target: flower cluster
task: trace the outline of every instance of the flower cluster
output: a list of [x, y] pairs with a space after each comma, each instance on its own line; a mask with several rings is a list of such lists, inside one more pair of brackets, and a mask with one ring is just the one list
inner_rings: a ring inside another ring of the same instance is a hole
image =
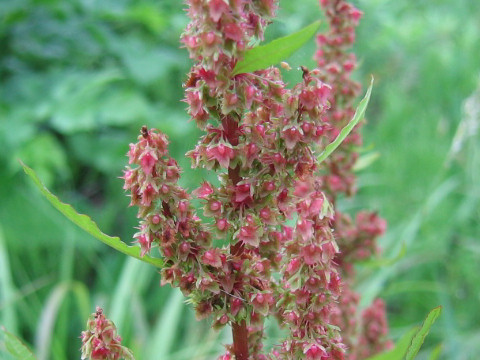
[[386, 339], [388, 332], [388, 324], [386, 318], [385, 302], [381, 299], [375, 299], [371, 306], [363, 311], [362, 316], [362, 327], [358, 341], [357, 348], [357, 359], [365, 359], [370, 357], [394, 346], [393, 343]]
[[[333, 87], [328, 100], [332, 108], [326, 113], [329, 125], [328, 135], [331, 140], [335, 139], [342, 128], [348, 123], [355, 113], [354, 103], [361, 90], [360, 84], [351, 79], [351, 73], [356, 67], [356, 59], [354, 54], [347, 52], [355, 40], [355, 29], [363, 13], [345, 0], [319, 0], [330, 26], [329, 32], [325, 34], [318, 34], [317, 39], [318, 50], [314, 56], [321, 71], [321, 79]], [[328, 170], [324, 176], [324, 185], [327, 191], [334, 196], [340, 193], [351, 195], [355, 193], [355, 177], [352, 169], [358, 157], [355, 147], [361, 145], [362, 140], [357, 127], [347, 137], [339, 148], [326, 160], [324, 165]]]
[[82, 332], [81, 336], [82, 344], [82, 355], [81, 359], [100, 360], [117, 360], [119, 359], [134, 360], [131, 350], [121, 345], [121, 338], [117, 334], [116, 328], [113, 322], [105, 317], [101, 308], [97, 307], [96, 312], [91, 315], [87, 322], [87, 330]]
[[[214, 328], [232, 324], [234, 343], [220, 359], [345, 359], [345, 346], [336, 324], [347, 315], [336, 303], [342, 291], [341, 273], [335, 262], [343, 263], [361, 255], [356, 247], [360, 244], [368, 254], [375, 251], [375, 245], [369, 242], [373, 231], [378, 236], [379, 230], [372, 225], [372, 219], [358, 215], [356, 233], [347, 238], [353, 250], [340, 254], [331, 225], [339, 223], [331, 204], [339, 190], [350, 194], [354, 184], [351, 173], [352, 151], [345, 151], [343, 160], [337, 158], [341, 172], [333, 173], [331, 161], [322, 169], [315, 153], [330, 142], [343, 120], [332, 123], [330, 106], [335, 106], [340, 79], [325, 77], [325, 63], [312, 71], [302, 67], [303, 80], [292, 88], [287, 88], [277, 67], [236, 75], [233, 69], [248, 48], [263, 38], [263, 30], [277, 8], [276, 0], [187, 0], [190, 21], [181, 39], [194, 62], [185, 85], [185, 99], [190, 117], [205, 132], [193, 150], [187, 153], [193, 168], [205, 168], [218, 172], [218, 182], [205, 182], [191, 193], [202, 202], [203, 222], [196, 214], [187, 191], [178, 185], [180, 170], [175, 160], [168, 156], [166, 136], [156, 129], [143, 128], [136, 144], [131, 144], [129, 154], [130, 165], [124, 173], [125, 189], [131, 193], [131, 205], [138, 206], [139, 231], [135, 236], [144, 256], [157, 246], [165, 261], [162, 270], [162, 283], [179, 287], [193, 305], [200, 319], [212, 315]], [[262, 346], [264, 317], [274, 315], [290, 334], [267, 355]], [[344, 96], [355, 96], [354, 83], [345, 83]], [[359, 144], [359, 135], [348, 143]], [[367, 337], [364, 343], [374, 347]], [[350, 117], [347, 108], [342, 116]], [[368, 322], [369, 329], [376, 326]]]
[[386, 221], [373, 212], [361, 211], [356, 214], [356, 218], [354, 223], [348, 214], [342, 213], [336, 209], [334, 226], [335, 225], [336, 236], [338, 243], [341, 248], [341, 251], [336, 258], [336, 262], [338, 263], [345, 275], [354, 276], [355, 274], [353, 266], [356, 262], [364, 261], [374, 256], [378, 255], [380, 251], [375, 240], [386, 231]]
[[[386, 222], [375, 213], [364, 211], [357, 212], [355, 223], [351, 217], [335, 208], [335, 220], [333, 224], [340, 251], [334, 260], [339, 264], [344, 282], [342, 294], [335, 312], [334, 323], [342, 329], [342, 338], [348, 349], [348, 358], [352, 360], [363, 359], [390, 347], [392, 343], [386, 339], [388, 328], [385, 315], [385, 307], [380, 299], [375, 300], [371, 307], [365, 310], [360, 319], [357, 309], [360, 295], [355, 293], [351, 288], [355, 281], [354, 263], [378, 254], [379, 250], [376, 244], [376, 239], [385, 232]], [[355, 40], [355, 29], [363, 13], [345, 0], [319, 0], [330, 26], [329, 33], [317, 35], [318, 50], [315, 56], [320, 72], [320, 78], [332, 86], [328, 100], [331, 106], [326, 115], [329, 126], [328, 135], [332, 141], [353, 116], [354, 112], [353, 104], [360, 91], [360, 85], [351, 79], [351, 73], [356, 67], [355, 55], [348, 52]], [[340, 146], [322, 165], [324, 187], [330, 200], [335, 204], [338, 196], [344, 194], [351, 197], [356, 191], [356, 182], [353, 167], [358, 158], [357, 148], [363, 142], [357, 126]]]

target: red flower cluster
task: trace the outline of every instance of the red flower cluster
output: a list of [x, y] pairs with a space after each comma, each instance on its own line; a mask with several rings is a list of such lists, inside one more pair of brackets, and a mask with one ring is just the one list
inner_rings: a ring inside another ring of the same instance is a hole
[[[175, 160], [168, 156], [166, 136], [157, 130], [143, 128], [138, 143], [130, 145], [130, 166], [125, 172], [125, 189], [131, 193], [131, 204], [139, 207], [140, 227], [135, 237], [145, 255], [157, 246], [166, 262], [162, 272], [162, 283], [179, 287], [194, 306], [198, 317], [214, 316], [214, 328], [232, 324], [234, 343], [220, 359], [322, 359], [345, 359], [345, 347], [335, 322], [344, 314], [336, 304], [342, 290], [340, 274], [335, 262], [349, 259], [340, 253], [332, 232], [332, 223], [337, 223], [331, 203], [338, 191], [350, 193], [353, 183], [351, 172], [352, 152], [347, 152], [339, 166], [343, 171], [327, 173], [333, 166], [331, 161], [321, 177], [316, 151], [329, 143], [338, 127], [351, 112], [348, 108], [337, 123], [332, 124], [329, 109], [335, 102], [340, 79], [325, 76], [324, 65], [311, 71], [303, 67], [303, 81], [290, 89], [285, 86], [278, 68], [234, 75], [233, 69], [250, 45], [262, 39], [264, 28], [277, 7], [277, 1], [270, 0], [187, 0], [190, 23], [181, 38], [194, 63], [185, 85], [185, 98], [190, 116], [205, 133], [194, 149], [187, 154], [194, 166], [218, 171], [218, 183], [205, 182], [192, 193], [202, 201], [206, 222], [200, 221], [191, 204], [190, 195], [178, 185], [180, 171]], [[289, 336], [268, 355], [262, 350], [263, 320], [273, 314], [289, 331]], [[357, 233], [367, 238], [377, 230], [368, 219], [359, 221], [364, 225]], [[342, 96], [354, 96], [351, 82], [342, 84]], [[352, 247], [369, 242], [355, 237]], [[358, 21], [358, 14], [352, 10], [348, 14]], [[338, 177], [338, 186], [331, 186], [334, 176]], [[347, 71], [343, 62], [339, 74]], [[343, 46], [339, 36], [336, 46]], [[366, 251], [374, 251], [373, 244]], [[326, 80], [335, 80], [328, 86]]]
[[[348, 360], [363, 359], [389, 348], [392, 344], [386, 337], [388, 330], [383, 302], [378, 299], [359, 317], [356, 309], [360, 296], [351, 289], [355, 282], [354, 262], [368, 259], [379, 252], [376, 242], [377, 238], [385, 232], [386, 222], [375, 213], [361, 211], [356, 214], [356, 224], [352, 221], [351, 217], [335, 208], [335, 220], [333, 224], [340, 251], [334, 261], [339, 264], [344, 282], [343, 290], [337, 308], [334, 323], [341, 328], [343, 341], [348, 349]], [[330, 126], [328, 130], [329, 138], [333, 140], [354, 115], [354, 102], [360, 91], [360, 85], [351, 79], [351, 73], [356, 67], [355, 55], [348, 52], [355, 40], [355, 30], [362, 13], [351, 4], [343, 0], [320, 0], [330, 26], [329, 32], [317, 36], [318, 51], [315, 56], [320, 70], [320, 78], [332, 86], [328, 99], [331, 106], [326, 115]], [[349, 196], [355, 195], [356, 189], [356, 181], [353, 167], [358, 158], [357, 148], [363, 142], [357, 126], [340, 146], [322, 165], [323, 179], [328, 197], [334, 205], [337, 197], [343, 193]]]
[[82, 355], [81, 359], [100, 360], [116, 360], [120, 359], [133, 360], [134, 358], [132, 352], [127, 348], [121, 345], [121, 338], [117, 334], [116, 328], [113, 322], [105, 317], [101, 308], [97, 307], [96, 312], [91, 315], [87, 322], [87, 330], [82, 332], [81, 336], [82, 344]]

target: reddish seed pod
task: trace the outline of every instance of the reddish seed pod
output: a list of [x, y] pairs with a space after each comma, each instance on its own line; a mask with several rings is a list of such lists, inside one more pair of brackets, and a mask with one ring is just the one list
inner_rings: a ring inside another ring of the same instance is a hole
[[282, 163], [284, 159], [282, 155], [278, 153], [277, 153], [275, 154], [274, 155], [274, 160], [277, 164], [281, 164]]
[[275, 188], [275, 183], [273, 181], [269, 181], [265, 183], [264, 184], [264, 188], [265, 190], [270, 192], [275, 190], [276, 186]]
[[185, 201], [181, 201], [179, 204], [179, 208], [180, 212], [182, 212], [183, 213], [187, 211], [188, 207], [188, 203]]
[[241, 270], [242, 266], [242, 263], [240, 262], [233, 262], [232, 265], [233, 268], [237, 271]]
[[312, 125], [310, 123], [306, 122], [304, 123], [303, 123], [301, 127], [304, 133], [305, 134], [309, 134], [312, 129]]
[[166, 171], [166, 175], [167, 179], [172, 179], [175, 175], [175, 171], [171, 169], [167, 169]]
[[241, 185], [240, 184], [240, 189], [242, 192], [246, 192], [250, 191], [250, 184], [246, 183]]
[[227, 228], [228, 224], [227, 220], [223, 219], [218, 219], [217, 222], [217, 226], [218, 230], [223, 231]]
[[265, 208], [260, 211], [260, 217], [266, 220], [268, 220], [270, 216], [270, 211], [266, 208]]
[[263, 304], [265, 300], [265, 298], [263, 294], [257, 294], [256, 298], [255, 296], [255, 301], [259, 304]]
[[258, 125], [255, 127], [257, 132], [259, 133], [262, 138], [265, 137], [265, 129], [263, 125]]
[[185, 254], [189, 253], [190, 249], [190, 244], [187, 242], [182, 242], [180, 245], [179, 249], [181, 253]]
[[213, 201], [210, 205], [209, 207], [211, 211], [218, 211], [221, 207], [221, 203], [218, 201]]
[[226, 150], [226, 148], [224, 144], [220, 144], [217, 146], [217, 150], [220, 155], [224, 155]]
[[225, 313], [224, 316], [223, 314], [219, 320], [219, 322], [223, 325], [225, 325], [228, 321], [229, 320], [227, 315]]
[[315, 132], [315, 136], [317, 136], [318, 137], [323, 135], [325, 131], [325, 128], [321, 126], [317, 126]]

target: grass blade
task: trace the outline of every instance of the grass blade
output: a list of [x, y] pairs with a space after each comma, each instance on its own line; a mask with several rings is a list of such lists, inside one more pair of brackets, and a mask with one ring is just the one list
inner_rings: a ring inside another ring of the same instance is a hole
[[147, 255], [140, 257], [140, 248], [135, 246], [128, 246], [117, 237], [112, 237], [102, 232], [91, 218], [86, 215], [78, 213], [71, 205], [63, 203], [53, 194], [49, 191], [41, 181], [33, 170], [21, 162], [20, 162], [25, 172], [33, 181], [37, 187], [49, 202], [66, 217], [88, 233], [104, 243], [120, 252], [158, 267], [162, 267], [164, 262], [160, 259], [151, 257]]
[[47, 300], [38, 323], [35, 339], [35, 345], [39, 360], [46, 360], [50, 358], [51, 347], [54, 336], [55, 325], [60, 308], [69, 290], [69, 285], [65, 283], [59, 283], [54, 289]]
[[15, 359], [20, 360], [36, 360], [34, 355], [27, 345], [24, 344], [23, 341], [5, 329], [1, 329], [4, 335], [5, 346], [7, 350]]
[[15, 294], [15, 287], [13, 283], [11, 267], [5, 239], [3, 234], [3, 230], [0, 223], [0, 319], [1, 323], [15, 333], [17, 332], [17, 315], [14, 302], [13, 301]]
[[367, 91], [365, 96], [359, 104], [353, 117], [345, 127], [341, 130], [339, 134], [334, 141], [327, 145], [323, 152], [319, 156], [318, 160], [321, 164], [344, 140], [353, 129], [364, 117], [365, 112], [370, 98], [374, 80], [372, 76], [370, 85]]
[[437, 307], [430, 311], [421, 327], [415, 327], [403, 336], [397, 343], [394, 349], [388, 351], [369, 358], [365, 360], [400, 360], [404, 359], [409, 360], [413, 360], [417, 354], [425, 339], [431, 327], [440, 314], [441, 312], [441, 307]]
[[366, 360], [402, 360], [407, 352], [408, 347], [416, 333], [417, 333], [420, 327], [415, 327], [409, 331], [404, 335], [399, 340], [393, 349], [383, 353], [372, 356], [374, 357], [370, 357]]
[[441, 312], [442, 308], [440, 306], [433, 309], [428, 315], [421, 327], [412, 340], [407, 352], [405, 359], [408, 360], [413, 360], [418, 353], [425, 339], [428, 334], [431, 327], [435, 321], [439, 316]]
[[280, 62], [286, 59], [305, 44], [309, 39], [315, 35], [319, 28], [321, 22], [317, 21], [294, 33], [272, 41], [265, 45], [255, 47], [246, 51], [244, 58], [242, 60], [238, 61], [233, 71], [233, 75], [237, 75], [243, 73], [248, 73], [267, 68]]
[[156, 358], [161, 359], [167, 359], [173, 348], [178, 336], [178, 328], [182, 325], [181, 317], [185, 307], [183, 294], [177, 289], [172, 289], [167, 302], [163, 308], [161, 314], [157, 320], [155, 325], [152, 331], [152, 335], [149, 342], [149, 345], [146, 349], [145, 359], [152, 359]]

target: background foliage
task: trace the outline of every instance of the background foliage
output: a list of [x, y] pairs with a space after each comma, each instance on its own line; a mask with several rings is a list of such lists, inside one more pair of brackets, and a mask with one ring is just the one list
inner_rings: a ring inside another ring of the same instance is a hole
[[[179, 291], [159, 287], [159, 276], [153, 267], [119, 254], [77, 229], [48, 204], [21, 171], [18, 158], [36, 170], [49, 188], [82, 212], [90, 214], [105, 232], [129, 241], [136, 229], [135, 209], [127, 209], [129, 200], [123, 195], [121, 175], [129, 142], [134, 141], [142, 124], [161, 129], [170, 136], [172, 153], [184, 170], [182, 185], [192, 189], [208, 174], [191, 170], [183, 154], [194, 145], [199, 134], [193, 124], [187, 122], [181, 84], [190, 65], [186, 51], [179, 48], [178, 38], [187, 21], [181, 1], [127, 0], [17, 0], [3, 2], [0, 8], [0, 170], [0, 324], [31, 343], [40, 360], [79, 358], [79, 335], [93, 306], [101, 304], [139, 359], [209, 359], [220, 352], [221, 344], [230, 342], [230, 332], [211, 332], [207, 323], [197, 323]], [[388, 220], [389, 228], [382, 242], [386, 258], [394, 258], [405, 245], [407, 253], [392, 265], [383, 268], [371, 263], [360, 268], [364, 306], [376, 295], [386, 298], [392, 337], [396, 340], [437, 304], [445, 308], [419, 357], [426, 359], [440, 342], [444, 359], [474, 359], [480, 350], [480, 312], [479, 254], [480, 143], [478, 132], [480, 120], [480, 3], [468, 0], [406, 1], [362, 0], [355, 3], [366, 13], [360, 25], [356, 52], [362, 64], [356, 76], [366, 86], [372, 73], [377, 81], [367, 113], [369, 124], [364, 127], [366, 156], [380, 158], [359, 172], [360, 188], [355, 201], [344, 199], [343, 209], [373, 208]], [[316, 20], [321, 14], [315, 0], [305, 0], [300, 8], [297, 2], [282, 0], [279, 19], [267, 31], [268, 40], [288, 34]], [[301, 65], [312, 66], [313, 41], [289, 59], [293, 69]], [[300, 71], [293, 70], [286, 75], [292, 82], [300, 79]], [[267, 327], [272, 336], [279, 332], [274, 325]]]

